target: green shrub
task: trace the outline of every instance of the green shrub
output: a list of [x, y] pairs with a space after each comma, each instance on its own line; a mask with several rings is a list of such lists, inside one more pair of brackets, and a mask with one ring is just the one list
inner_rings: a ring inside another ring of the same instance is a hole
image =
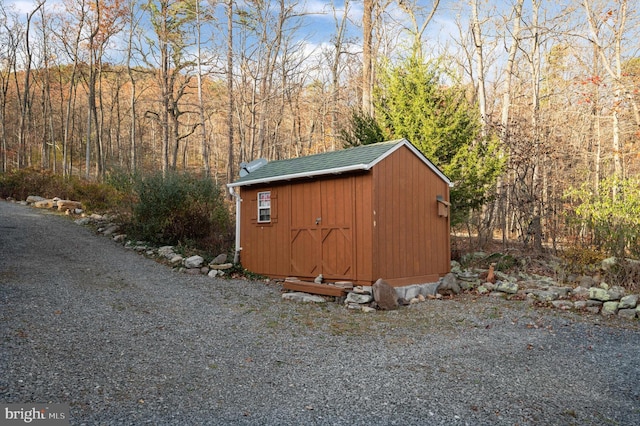
[[18, 200], [25, 200], [30, 195], [35, 195], [47, 198], [59, 197], [62, 198], [72, 198], [73, 192], [73, 188], [69, 181], [65, 180], [62, 176], [54, 174], [48, 171], [41, 171], [33, 169], [17, 169], [7, 173], [0, 174], [0, 196], [3, 198], [12, 197]]
[[587, 247], [571, 247], [563, 252], [561, 256], [563, 260], [565, 270], [570, 273], [582, 274], [592, 272], [600, 267], [602, 261], [605, 257], [601, 252]]
[[568, 212], [568, 221], [578, 224], [591, 232], [593, 246], [604, 251], [611, 256], [622, 257], [629, 255], [636, 257], [640, 256], [640, 178], [636, 177], [621, 179], [611, 177], [601, 181], [598, 190], [594, 191], [588, 184], [583, 184], [582, 188], [569, 190], [565, 196], [578, 205], [574, 212]]
[[141, 239], [155, 243], [188, 245], [200, 249], [221, 252], [226, 251], [231, 240], [231, 223], [228, 210], [222, 193], [210, 179], [196, 177], [186, 174], [171, 173], [164, 178], [160, 173], [135, 179], [133, 186], [137, 199], [133, 207], [131, 233]]
[[631, 293], [637, 293], [640, 289], [640, 263], [636, 261], [624, 259], [617, 259], [616, 263], [607, 270], [605, 271], [604, 278], [607, 283], [623, 286], [625, 288]]

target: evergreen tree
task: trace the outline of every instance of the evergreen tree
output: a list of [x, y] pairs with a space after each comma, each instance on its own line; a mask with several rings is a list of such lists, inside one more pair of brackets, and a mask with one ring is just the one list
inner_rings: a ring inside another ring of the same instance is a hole
[[380, 125], [388, 132], [391, 138], [406, 138], [416, 146], [423, 154], [446, 174], [454, 183], [451, 193], [452, 211], [452, 223], [461, 223], [471, 210], [479, 208], [488, 198], [491, 189], [503, 169], [505, 161], [497, 140], [483, 140], [480, 136], [481, 123], [478, 109], [466, 99], [464, 87], [443, 84], [445, 75], [437, 65], [426, 63], [414, 57], [399, 66], [389, 68], [383, 75], [376, 101], [376, 116]]
[[339, 133], [339, 137], [343, 142], [345, 148], [376, 143], [385, 140], [385, 136], [383, 131], [376, 121], [375, 118], [367, 114], [358, 108], [352, 110], [351, 117], [346, 128], [342, 128]]

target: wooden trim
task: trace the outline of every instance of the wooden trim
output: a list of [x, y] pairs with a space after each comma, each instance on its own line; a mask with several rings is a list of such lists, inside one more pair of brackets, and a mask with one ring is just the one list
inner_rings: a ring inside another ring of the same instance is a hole
[[409, 285], [417, 284], [434, 283], [440, 279], [440, 275], [436, 274], [430, 274], [432, 275], [427, 275], [411, 277], [400, 278], [390, 279], [385, 279], [385, 281], [394, 287], [401, 287]]
[[286, 289], [295, 291], [299, 291], [307, 293], [324, 295], [331, 296], [341, 297], [346, 295], [346, 291], [344, 289], [328, 284], [317, 284], [312, 282], [300, 281], [295, 281], [285, 280], [282, 286]]

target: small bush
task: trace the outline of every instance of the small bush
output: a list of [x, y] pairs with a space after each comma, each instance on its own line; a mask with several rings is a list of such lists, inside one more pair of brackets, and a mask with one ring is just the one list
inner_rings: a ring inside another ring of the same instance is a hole
[[210, 179], [199, 178], [185, 174], [172, 173], [164, 177], [158, 174], [136, 179], [133, 186], [137, 200], [133, 207], [131, 232], [139, 238], [155, 243], [188, 245], [195, 248], [217, 252], [225, 252], [231, 240], [231, 223], [228, 210], [221, 192]]
[[627, 289], [631, 293], [636, 293], [640, 292], [640, 262], [624, 259], [618, 259], [614, 265], [606, 271], [605, 270], [604, 278], [606, 282], [622, 286]]
[[567, 272], [572, 273], [580, 274], [593, 272], [596, 269], [600, 267], [602, 260], [606, 257], [600, 252], [590, 248], [584, 248], [572, 247], [563, 252], [561, 256], [564, 262], [564, 268]]
[[25, 200], [30, 195], [36, 195], [48, 198], [58, 197], [63, 198], [70, 198], [73, 194], [73, 188], [69, 181], [60, 176], [47, 171], [41, 171], [33, 169], [17, 169], [7, 173], [0, 174], [0, 196], [3, 198], [12, 197], [18, 200]]

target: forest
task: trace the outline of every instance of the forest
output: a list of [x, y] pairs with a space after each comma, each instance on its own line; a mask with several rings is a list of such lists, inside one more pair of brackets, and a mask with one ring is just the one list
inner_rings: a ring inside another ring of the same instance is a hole
[[29, 169], [101, 182], [111, 175], [186, 172], [209, 179], [220, 187], [236, 179], [241, 161], [283, 159], [405, 137], [455, 182], [451, 192], [453, 232], [476, 236], [479, 247], [493, 239], [507, 245], [514, 240], [536, 251], [584, 246], [615, 255], [640, 257], [640, 10], [627, 0], [570, 0], [563, 2], [508, 0], [500, 2], [477, 0], [330, 0], [38, 0], [23, 2], [5, 0], [0, 6], [0, 173]]

